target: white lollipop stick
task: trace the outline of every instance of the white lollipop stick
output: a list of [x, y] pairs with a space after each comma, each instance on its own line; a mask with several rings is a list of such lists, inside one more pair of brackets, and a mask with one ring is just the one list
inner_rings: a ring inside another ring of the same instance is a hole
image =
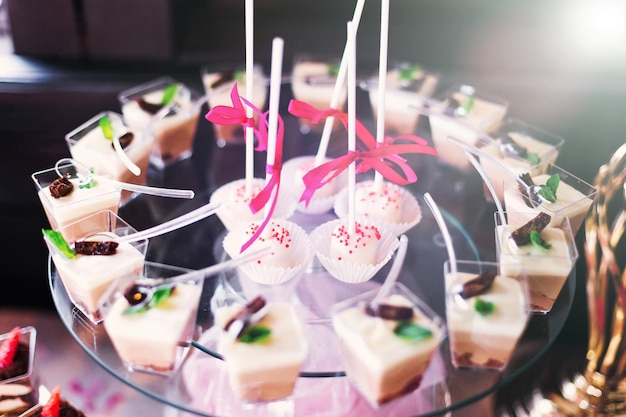
[[[348, 139], [348, 150], [354, 152], [356, 149], [356, 131], [355, 127], [356, 119], [355, 112], [356, 114], [355, 73], [356, 61], [355, 34], [353, 22], [347, 22], [347, 41], [346, 45], [348, 50]], [[348, 172], [349, 182], [349, 203], [348, 230], [350, 235], [353, 235], [355, 231], [355, 205], [356, 175], [355, 170], [356, 166], [356, 162], [352, 161], [349, 166]]]
[[[253, 55], [254, 45], [254, 0], [246, 0], [245, 5], [245, 26], [246, 48], [245, 68], [246, 78], [246, 98], [253, 103], [254, 53]], [[252, 191], [254, 172], [254, 151], [253, 128], [247, 125], [244, 132], [245, 136], [246, 161], [245, 172], [245, 185], [246, 195], [250, 195]], [[246, 105], [246, 115], [249, 119], [253, 117], [253, 109]]]
[[[379, 61], [378, 92], [377, 124], [376, 139], [379, 144], [384, 143], [385, 125], [386, 84], [387, 63], [388, 57], [388, 32], [389, 10], [389, 0], [381, 0], [381, 18], [380, 41]], [[374, 181], [375, 190], [381, 191], [383, 186], [383, 175], [376, 170]]]
[[[346, 77], [348, 60], [347, 56], [349, 46], [347, 41], [346, 43], [340, 64], [330, 104], [330, 108], [336, 108], [339, 102]], [[328, 117], [325, 122], [317, 153], [315, 159], [315, 166], [318, 166], [324, 162], [328, 147], [334, 119], [334, 117]], [[365, 1], [366, 0], [358, 0], [353, 15], [352, 21], [354, 25], [354, 30], [357, 31], [361, 17]]]
[[[284, 43], [282, 38], [277, 37], [273, 39], [272, 48], [271, 73], [270, 84], [269, 110], [268, 131], [268, 141], [266, 158], [266, 162], [268, 166], [274, 165], [275, 161], [276, 144], [278, 127], [278, 114], [280, 95], [282, 71], [282, 66]], [[267, 173], [266, 176], [266, 181], [269, 182], [272, 174]], [[267, 216], [270, 207], [266, 204], [265, 211]]]
[[406, 235], [401, 235], [399, 242], [399, 246], [395, 256], [395, 258], [390, 270], [383, 284], [376, 295], [372, 303], [376, 304], [388, 294], [397, 280], [401, 270], [406, 255], [408, 243], [408, 239]]

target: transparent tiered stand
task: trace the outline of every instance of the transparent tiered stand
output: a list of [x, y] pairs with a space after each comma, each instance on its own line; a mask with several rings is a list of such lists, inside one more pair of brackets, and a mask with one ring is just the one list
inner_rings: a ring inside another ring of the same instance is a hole
[[[570, 276], [552, 311], [545, 315], [533, 315], [509, 365], [502, 372], [461, 369], [455, 369], [451, 363], [447, 338], [441, 345], [416, 391], [379, 409], [371, 408], [350, 385], [344, 373], [330, 319], [329, 309], [333, 302], [379, 286], [389, 269], [388, 264], [372, 280], [362, 284], [346, 284], [334, 279], [316, 263], [302, 275], [278, 288], [268, 289], [239, 278], [235, 272], [206, 279], [197, 320], [198, 333], [180, 370], [170, 377], [131, 371], [124, 366], [115, 351], [102, 324], [92, 325], [72, 304], [50, 259], [49, 279], [50, 288], [58, 314], [76, 341], [94, 361], [120, 380], [148, 396], [169, 405], [179, 415], [220, 416], [336, 416], [345, 415], [374, 416], [429, 416], [442, 415], [484, 398], [513, 380], [545, 352], [558, 334], [570, 310], [574, 294], [575, 275]], [[280, 291], [300, 305], [306, 313], [311, 350], [292, 397], [283, 401], [265, 404], [242, 404], [235, 399], [229, 387], [223, 362], [216, 349], [211, 302], [214, 297], [249, 296], [257, 291]], [[452, 236], [457, 259], [495, 260], [495, 250], [493, 216], [495, 205], [485, 198], [482, 182], [475, 172], [459, 172], [428, 156], [410, 154], [409, 159], [420, 179], [408, 188], [417, 198], [423, 213], [421, 221], [406, 233], [409, 240], [407, 256], [399, 279], [427, 303], [436, 312], [444, 318], [443, 263], [448, 256], [438, 225], [423, 199], [423, 194], [428, 191], [440, 207]], [[120, 208], [120, 216], [139, 230], [184, 213], [208, 202], [212, 191], [225, 182], [243, 177], [244, 146], [240, 144], [217, 148], [208, 122], [201, 118], [193, 157], [149, 174], [153, 185], [195, 189], [197, 195], [192, 201], [170, 200], [157, 197], [138, 196]], [[152, 240], [147, 253], [148, 268], [153, 263], [163, 263], [196, 270], [214, 264], [225, 257], [220, 242], [226, 232], [218, 218], [214, 216]], [[300, 135], [296, 119], [287, 114], [285, 118], [285, 158], [315, 154], [319, 134]], [[291, 219], [310, 231], [318, 224], [334, 218], [333, 212], [320, 215], [295, 214]], [[345, 135], [335, 134], [331, 141], [329, 156], [337, 156], [345, 152]], [[421, 120], [417, 132], [428, 138], [428, 120]], [[263, 176], [264, 154], [256, 162], [258, 176]], [[363, 120], [371, 119], [371, 114], [358, 115]], [[286, 106], [288, 98], [280, 101]]]

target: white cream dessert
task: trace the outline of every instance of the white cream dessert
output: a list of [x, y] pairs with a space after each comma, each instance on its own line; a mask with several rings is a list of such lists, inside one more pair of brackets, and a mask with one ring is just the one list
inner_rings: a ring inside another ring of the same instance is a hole
[[[490, 181], [500, 201], [504, 200], [504, 184], [515, 184], [514, 178], [525, 172], [530, 172], [532, 168], [537, 167], [537, 169], [550, 163], [554, 163], [558, 157], [559, 149], [553, 144], [547, 143], [533, 137], [523, 132], [519, 132], [512, 131], [497, 137], [491, 142], [480, 148], [481, 151], [497, 161], [508, 171], [504, 173], [502, 169], [487, 158], [481, 158], [480, 161], [482, 167]], [[520, 150], [519, 152], [513, 152], [503, 151], [503, 147], [510, 146]]]
[[125, 365], [132, 369], [156, 373], [170, 373], [178, 368], [187, 350], [185, 346], [193, 337], [202, 286], [199, 282], [176, 284], [167, 294], [153, 297], [156, 305], [150, 304], [139, 311], [132, 311], [136, 303], [131, 304], [126, 298], [135, 299], [130, 289], [124, 295], [114, 294], [108, 302], [104, 316], [104, 326], [116, 351]]
[[[52, 196], [49, 183], [38, 182], [36, 173], [32, 175], [39, 188], [38, 195], [51, 227], [56, 230], [63, 229], [63, 234], [66, 240], [73, 241], [83, 236], [81, 229], [77, 223], [81, 219], [103, 210], [108, 210], [114, 213], [118, 212], [121, 195], [120, 190], [108, 184], [96, 182], [90, 187], [81, 187], [79, 178], [72, 178], [66, 179], [73, 185], [70, 193], [56, 198]], [[67, 227], [73, 225], [77, 227]]]
[[[227, 306], [218, 308], [215, 312], [216, 322], [222, 330], [220, 338], [220, 350], [226, 363], [232, 388], [239, 399], [246, 402], [259, 402], [280, 400], [290, 396], [298, 378], [300, 370], [308, 354], [308, 345], [301, 322], [293, 305], [285, 302], [276, 302], [265, 304], [263, 297], [258, 297], [244, 307], [238, 306]], [[254, 314], [259, 315], [252, 320]]]
[[[147, 240], [136, 244], [120, 242], [111, 254], [101, 255], [77, 253], [75, 257], [70, 259], [60, 253], [52, 252], [52, 259], [60, 277], [74, 305], [78, 308], [91, 320], [96, 323], [102, 320], [99, 308], [102, 297], [113, 282], [122, 276], [139, 274], [143, 272]], [[118, 236], [113, 233], [101, 233], [84, 239], [90, 242], [117, 242]]]
[[501, 369], [506, 366], [526, 326], [529, 317], [526, 292], [522, 282], [504, 273], [497, 275], [493, 272], [492, 285], [479, 294], [470, 296], [460, 300], [459, 288], [468, 282], [477, 278], [478, 274], [459, 271], [455, 276], [450, 272], [446, 273], [446, 317], [450, 341], [450, 347], [453, 364], [458, 367]]
[[334, 227], [329, 244], [330, 246], [330, 257], [338, 261], [355, 263], [360, 264], [377, 264], [377, 258], [378, 244], [381, 238], [381, 234], [377, 227], [373, 225], [356, 222], [352, 232], [346, 222], [341, 222]]
[[[241, 97], [246, 99], [256, 107], [258, 111], [263, 112], [267, 98], [268, 81], [264, 75], [261, 68], [257, 66], [253, 72], [253, 81], [252, 98], [247, 97], [247, 76], [245, 71], [241, 70], [230, 70], [215, 72], [209, 72], [205, 69], [202, 75], [202, 80], [210, 109], [216, 106], [225, 106], [232, 107], [231, 91], [236, 83], [238, 92]], [[241, 142], [244, 140], [244, 132], [242, 126], [238, 124], [234, 125], [224, 125], [214, 124], [216, 139], [221, 146], [226, 143]], [[257, 123], [260, 118], [254, 112], [253, 117]], [[247, 110], [245, 103], [243, 107]]]
[[333, 312], [332, 320], [334, 329], [339, 338], [346, 374], [350, 381], [372, 405], [378, 406], [411, 392], [419, 386], [423, 375], [440, 343], [444, 336], [443, 326], [436, 323], [411, 303], [409, 299], [399, 294], [394, 294], [382, 300], [374, 309], [369, 303], [356, 305]]
[[[158, 164], [165, 164], [189, 157], [192, 153], [201, 107], [197, 105], [197, 98], [185, 85], [168, 78], [163, 78], [121, 93], [120, 98], [122, 113], [129, 126], [141, 132], [151, 127], [149, 134], [155, 134], [155, 148], [158, 159], [152, 158]], [[170, 111], [164, 114], [164, 107], [171, 107]], [[174, 94], [168, 94], [170, 89], [175, 89]], [[158, 121], [153, 119], [159, 117]], [[169, 100], [167, 96], [172, 96]]]
[[[306, 103], [321, 111], [330, 108], [331, 102], [337, 79], [338, 64], [336, 65], [328, 61], [317, 60], [313, 58], [296, 59], [293, 70], [291, 83], [293, 95], [295, 99]], [[321, 131], [324, 125], [324, 122], [317, 125], [311, 125], [310, 120], [304, 119], [300, 119], [301, 133], [307, 133], [311, 131]], [[340, 98], [336, 108], [343, 111], [347, 98], [347, 89], [345, 85], [341, 92]], [[334, 123], [334, 128], [341, 126], [339, 121], [335, 118]]]
[[[577, 257], [577, 253], [571, 232], [567, 225], [561, 228], [548, 225], [544, 228], [536, 229], [545, 243], [545, 247], [530, 242], [516, 243], [510, 235], [520, 229], [520, 225], [496, 225], [496, 236], [498, 243], [498, 259], [502, 273], [511, 277], [526, 276], [529, 288], [531, 309], [537, 312], [549, 312], [562, 289], [572, 270]], [[536, 218], [524, 225], [532, 225]], [[551, 221], [546, 218], [544, 225]], [[557, 216], [563, 223], [563, 217]]]
[[245, 179], [240, 179], [226, 184], [220, 187], [211, 195], [210, 203], [220, 203], [220, 207], [216, 213], [224, 225], [227, 230], [232, 230], [243, 224], [247, 223], [251, 221], [262, 220], [264, 214], [263, 210], [253, 213], [249, 203], [261, 192], [265, 181], [261, 179], [253, 179], [249, 191], [247, 188], [247, 183]]
[[[561, 179], [556, 190], [556, 201], [552, 202], [542, 199], [541, 204], [536, 207], [530, 207], [527, 202], [524, 196], [516, 184], [511, 185], [504, 188], [503, 202], [509, 215], [509, 222], [512, 224], [521, 224], [531, 219], [533, 215], [542, 212], [552, 215], [565, 216], [569, 218], [570, 223], [573, 234], [576, 234], [583, 222], [593, 202], [592, 196], [595, 194], [595, 189], [585, 184], [581, 185], [585, 189], [584, 193], [579, 189]], [[540, 174], [531, 177], [533, 184], [545, 186], [552, 175], [547, 174]]]
[[[425, 100], [433, 95], [438, 84], [438, 77], [434, 74], [424, 71], [419, 65], [405, 65], [389, 70], [386, 75], [385, 106], [385, 130], [402, 134], [415, 132], [420, 114], [416, 109], [424, 104]], [[379, 103], [378, 79], [372, 79], [368, 91], [374, 117], [377, 120]]]
[[402, 211], [403, 197], [399, 189], [388, 184], [382, 184], [380, 190], [374, 182], [363, 185], [357, 186], [355, 193], [355, 215], [364, 217], [372, 221], [380, 221], [388, 223], [399, 223], [402, 218]]
[[475, 94], [472, 86], [462, 86], [460, 90], [454, 92], [445, 98], [438, 104], [434, 105], [429, 117], [433, 144], [438, 153], [440, 160], [459, 169], [469, 169], [471, 165], [464, 153], [463, 149], [447, 138], [451, 136], [471, 146], [476, 146], [481, 133], [489, 133], [495, 130], [503, 119], [507, 111], [507, 105]]
[[[120, 115], [112, 112], [102, 112], [66, 136], [66, 140], [73, 159], [89, 168], [93, 168], [96, 174], [104, 175], [108, 174], [115, 180], [132, 184], [143, 185], [147, 184], [147, 173], [154, 142], [154, 137], [146, 131], [131, 128], [125, 125]], [[99, 125], [99, 121], [104, 117], [109, 118], [113, 127], [113, 134], [118, 136], [124, 152], [130, 160], [142, 171], [137, 175], [130, 171], [113, 147], [113, 139], [108, 139]], [[126, 201], [133, 193], [123, 189], [122, 194], [122, 201]]]

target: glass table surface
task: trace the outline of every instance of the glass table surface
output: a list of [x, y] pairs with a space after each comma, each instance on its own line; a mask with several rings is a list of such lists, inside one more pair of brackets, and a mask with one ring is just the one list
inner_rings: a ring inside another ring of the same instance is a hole
[[[503, 371], [456, 369], [451, 363], [448, 339], [441, 344], [417, 390], [378, 409], [371, 408], [350, 385], [344, 373], [329, 315], [330, 306], [335, 302], [379, 286], [389, 270], [391, 262], [381, 269], [373, 279], [362, 284], [347, 284], [333, 278], [316, 262], [300, 276], [271, 290], [290, 292], [293, 300], [308, 310], [306, 326], [310, 334], [310, 353], [292, 396], [284, 401], [261, 404], [241, 404], [234, 396], [229, 386], [225, 368], [216, 346], [216, 330], [211, 309], [211, 300], [229, 293], [246, 297], [263, 289], [233, 272], [221, 274], [205, 280], [197, 320], [196, 336], [181, 367], [174, 375], [166, 376], [128, 370], [119, 358], [102, 324], [94, 325], [74, 307], [52, 262], [49, 257], [49, 281], [51, 293], [59, 316], [76, 341], [96, 362], [113, 375], [146, 395], [171, 406], [181, 415], [219, 416], [254, 415], [286, 415], [432, 416], [444, 414], [485, 397], [514, 379], [544, 353], [558, 334], [570, 310], [574, 295], [575, 277], [573, 271], [550, 313], [532, 316], [510, 362]], [[421, 221], [405, 233], [408, 238], [408, 250], [399, 279], [438, 314], [444, 318], [443, 263], [448, 257], [442, 233], [422, 197], [428, 191], [440, 207], [451, 235], [457, 259], [495, 260], [493, 216], [496, 206], [485, 198], [480, 177], [472, 172], [459, 172], [425, 155], [411, 155], [408, 159], [418, 175], [418, 182], [406, 187], [417, 199], [422, 211]], [[212, 130], [200, 119], [194, 154], [190, 159], [177, 162], [161, 170], [154, 169], [149, 175], [152, 185], [195, 188], [197, 194], [193, 200], [180, 201], [148, 196], [137, 196], [120, 208], [119, 215], [138, 230], [190, 211], [208, 202], [212, 193], [218, 186], [244, 175], [231, 167], [243, 166], [244, 146], [239, 144], [216, 148]], [[221, 243], [226, 231], [216, 215], [186, 227], [149, 240], [146, 268], [160, 264], [174, 265], [193, 270], [209, 266], [225, 258]], [[286, 115], [284, 131], [298, 139], [285, 144], [285, 158], [315, 154], [315, 139], [299, 132], [297, 120]], [[290, 219], [309, 231], [323, 222], [336, 218], [332, 212], [316, 215], [296, 213]], [[328, 154], [339, 156], [346, 150], [333, 138]], [[429, 126], [419, 123], [425, 137]]]

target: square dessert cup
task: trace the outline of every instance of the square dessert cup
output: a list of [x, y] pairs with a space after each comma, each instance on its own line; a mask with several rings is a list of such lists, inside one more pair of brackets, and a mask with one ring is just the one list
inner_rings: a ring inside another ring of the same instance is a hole
[[[499, 371], [507, 366], [522, 335], [525, 330], [530, 316], [528, 292], [526, 278], [523, 274], [511, 275], [500, 270], [497, 262], [458, 260], [453, 264], [450, 260], [445, 260], [444, 266], [446, 318], [450, 340], [450, 348], [451, 360], [454, 367], [493, 370]], [[481, 278], [485, 272], [495, 277], [490, 285], [482, 287], [474, 293], [470, 293], [470, 285], [465, 283]]]
[[545, 185], [549, 178], [558, 174], [560, 181], [556, 193], [556, 202], [551, 202], [544, 200], [536, 207], [532, 207], [525, 194], [521, 192], [517, 183], [503, 185], [503, 203], [509, 215], [509, 223], [522, 223], [531, 219], [540, 211], [555, 216], [565, 216], [569, 218], [572, 232], [575, 236], [587, 215], [597, 193], [596, 188], [555, 164], [548, 164], [539, 174], [529, 174], [536, 185]]
[[[20, 331], [18, 350], [15, 357], [13, 365], [3, 369], [0, 378], [0, 397], [6, 405], [0, 411], [0, 415], [8, 417], [16, 417], [38, 403], [38, 376], [35, 370], [35, 366], [36, 338], [37, 332], [35, 328], [30, 326], [20, 328]], [[9, 337], [10, 332], [0, 335], [0, 345]]]
[[[378, 294], [378, 288], [340, 302], [332, 306], [331, 313], [334, 330], [338, 337], [347, 378], [372, 406], [376, 408], [413, 391], [418, 388], [433, 356], [446, 335], [446, 327], [444, 321], [402, 283], [395, 283], [388, 294], [384, 296], [374, 307], [371, 303]], [[391, 310], [394, 305], [398, 310]]]
[[448, 165], [463, 171], [469, 170], [471, 165], [464, 153], [463, 149], [447, 138], [451, 136], [471, 146], [476, 146], [482, 134], [489, 134], [497, 129], [508, 111], [508, 102], [477, 90], [471, 85], [455, 85], [436, 97], [430, 103], [427, 110], [417, 110], [426, 112], [429, 116], [432, 143], [439, 155], [439, 160]]
[[[385, 131], [400, 134], [414, 134], [417, 128], [420, 112], [415, 109], [423, 107], [429, 98], [433, 96], [439, 81], [439, 74], [424, 70], [420, 65], [404, 62], [394, 64], [387, 72], [386, 77], [385, 102]], [[374, 120], [378, 120], [379, 102], [379, 90], [378, 85], [379, 81], [378, 75], [371, 78], [367, 84], [368, 93], [373, 112]]]
[[[240, 97], [245, 98], [254, 105], [259, 112], [263, 112], [266, 104], [269, 82], [260, 64], [254, 64], [252, 82], [253, 86], [252, 99], [247, 97], [247, 77], [245, 71], [245, 65], [241, 63], [231, 63], [220, 67], [206, 66], [201, 69], [201, 77], [209, 109], [218, 106], [233, 106], [231, 95], [233, 87], [236, 83]], [[213, 123], [216, 142], [220, 148], [230, 144], [240, 144], [245, 143], [244, 131], [242, 126], [238, 124], [232, 125], [221, 125]], [[259, 120], [259, 115], [253, 111], [253, 117], [257, 123]]]
[[[223, 355], [231, 387], [237, 398], [244, 403], [259, 403], [283, 400], [291, 396], [299, 379], [300, 371], [309, 354], [309, 344], [302, 315], [295, 302], [277, 298], [270, 299], [265, 296], [254, 295], [248, 298], [230, 296], [213, 299], [211, 305], [219, 331], [218, 351]], [[263, 312], [258, 320], [251, 324], [245, 323], [240, 335], [234, 335], [230, 326], [237, 325], [237, 321], [230, 323], [241, 313], [246, 314], [259, 308]], [[269, 337], [258, 341], [251, 337], [259, 329], [269, 330]], [[249, 310], [253, 306], [257, 307]]]
[[485, 158], [480, 159], [481, 166], [490, 180], [501, 202], [504, 198], [504, 184], [516, 183], [514, 178], [525, 172], [535, 175], [542, 173], [546, 170], [548, 165], [556, 162], [560, 149], [564, 142], [564, 138], [516, 119], [510, 118], [505, 120], [493, 135], [485, 137], [479, 144], [481, 152], [494, 159], [497, 163]]
[[[76, 308], [84, 314], [92, 323], [97, 324], [102, 321], [102, 315], [99, 308], [100, 300], [107, 290], [118, 278], [130, 274], [139, 274], [143, 271], [148, 242], [147, 238], [134, 242], [120, 242], [113, 255], [84, 255], [78, 254], [73, 258], [69, 258], [64, 255], [46, 239], [46, 243], [50, 251], [52, 259], [70, 299]], [[137, 232], [134, 228], [113, 212], [105, 210], [95, 213], [67, 226], [76, 238], [68, 242], [72, 248], [77, 240], [99, 241], [116, 241], [121, 237]], [[59, 230], [63, 235], [65, 227]]]
[[[201, 108], [204, 102], [204, 96], [175, 79], [166, 76], [157, 78], [125, 90], [118, 94], [118, 98], [124, 118], [127, 124], [138, 131], [145, 131], [146, 135], [154, 137], [154, 151], [151, 156], [150, 162], [157, 168], [162, 168], [177, 161], [189, 158], [192, 154]], [[166, 94], [173, 85], [178, 86], [170, 102], [164, 104], [162, 100], [167, 100]]]
[[[121, 190], [109, 184], [96, 182], [92, 187], [81, 187], [77, 167], [69, 161], [59, 164], [55, 167], [35, 172], [31, 176], [37, 190], [38, 196], [48, 220], [51, 228], [56, 230], [63, 229], [63, 237], [69, 241], [75, 240], [80, 237], [80, 229], [74, 231], [69, 225], [74, 223], [83, 218], [103, 210], [108, 210], [116, 214], [120, 205], [121, 197]], [[50, 186], [61, 177], [68, 177], [73, 186], [72, 192], [56, 199], [50, 192]]]
[[537, 247], [530, 243], [519, 246], [512, 240], [511, 235], [514, 231], [526, 224], [527, 220], [519, 221], [518, 219], [535, 218], [531, 213], [514, 213], [507, 210], [504, 214], [507, 223], [503, 224], [501, 217], [497, 212], [494, 216], [497, 257], [502, 273], [510, 277], [526, 276], [529, 290], [531, 311], [537, 313], [549, 313], [574, 267], [578, 254], [569, 219], [565, 216], [552, 214], [550, 224], [540, 232], [541, 236], [550, 247], [549, 249]]
[[[93, 168], [96, 174], [109, 176], [118, 181], [140, 185], [146, 185], [150, 158], [154, 144], [154, 137], [150, 132], [127, 125], [121, 114], [109, 111], [104, 111], [97, 114], [70, 132], [66, 134], [65, 139], [71, 155], [73, 159], [90, 169]], [[100, 124], [104, 117], [110, 118], [113, 134], [122, 137], [132, 138], [129, 144], [123, 147], [125, 155], [140, 169], [140, 173], [136, 175], [130, 171], [113, 147], [113, 140], [106, 137]], [[122, 190], [122, 203], [127, 202], [133, 195], [132, 191]]]
[[[135, 300], [132, 305], [125, 296], [129, 296], [129, 290], [139, 281], [148, 282], [152, 279], [165, 278], [176, 278], [193, 271], [180, 267], [159, 263], [147, 262], [142, 274], [131, 274], [121, 277], [111, 285], [100, 301], [104, 327], [121, 361], [128, 370], [168, 376], [173, 375], [183, 363], [189, 352], [191, 342], [196, 336], [196, 322], [203, 285], [203, 275], [193, 274], [172, 286], [172, 290], [159, 290], [147, 299], [149, 303], [143, 308], [138, 309]], [[128, 310], [134, 306], [135, 310]]]
[[[325, 110], [331, 107], [331, 103], [337, 81], [337, 75], [341, 61], [340, 57], [319, 54], [299, 53], [294, 58], [291, 79], [291, 86], [294, 99], [308, 104], [319, 110]], [[325, 123], [313, 124], [307, 119], [299, 119], [300, 131], [303, 135], [312, 132], [321, 133]], [[347, 99], [347, 83], [344, 81], [336, 108], [344, 111]], [[341, 123], [336, 117], [333, 123], [333, 131], [343, 127]]]

